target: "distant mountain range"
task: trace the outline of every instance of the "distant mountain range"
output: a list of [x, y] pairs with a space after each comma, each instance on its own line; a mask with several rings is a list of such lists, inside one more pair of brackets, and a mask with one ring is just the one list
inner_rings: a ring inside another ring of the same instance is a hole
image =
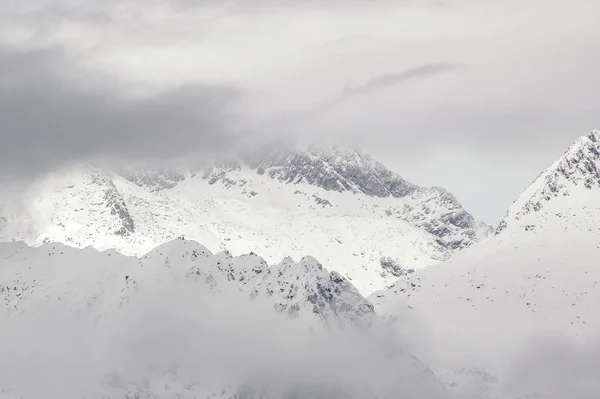
[[[234, 398], [382, 398], [413, 397], [439, 399], [538, 397], [555, 399], [567, 387], [578, 394], [595, 380], [595, 374], [546, 378], [543, 367], [520, 369], [512, 354], [523, 355], [539, 338], [536, 333], [552, 332], [579, 344], [590, 341], [600, 328], [600, 271], [597, 260], [600, 253], [600, 131], [580, 138], [563, 156], [537, 177], [512, 206], [494, 236], [473, 245], [490, 230], [472, 220], [444, 190], [418, 188], [383, 170], [374, 161], [353, 151], [334, 149], [325, 154], [314, 149], [302, 154], [279, 152], [259, 164], [230, 161], [200, 169], [173, 168], [156, 171], [116, 173], [84, 167], [54, 174], [30, 186], [4, 190], [2, 235], [29, 236], [36, 248], [21, 242], [0, 243], [0, 320], [5, 322], [0, 332], [5, 372], [27, 367], [37, 384], [23, 383], [0, 374], [0, 398], [40, 397], [22, 392], [45, 384], [26, 362], [37, 354], [60, 365], [64, 356], [79, 373], [79, 363], [68, 357], [83, 349], [85, 362], [107, 358], [107, 350], [116, 350], [118, 362], [92, 364], [108, 368], [96, 394], [86, 386], [88, 397], [119, 398], [197, 397]], [[309, 255], [297, 261], [285, 256], [270, 264], [252, 252], [237, 257], [219, 245], [218, 238], [243, 253], [246, 236], [278, 257], [279, 251], [315, 248], [330, 257], [328, 267]], [[464, 249], [442, 264], [419, 269], [409, 268], [392, 256], [379, 259], [398, 242], [406, 246], [397, 251], [430, 261], [452, 254], [458, 241]], [[205, 237], [218, 251], [180, 237], [143, 252], [143, 248], [183, 230]], [[5, 344], [39, 330], [48, 341], [29, 340], [25, 346]], [[365, 259], [362, 274], [347, 261], [350, 248]], [[414, 215], [427, 215], [426, 223], [446, 227], [446, 234], [435, 235]], [[137, 257], [126, 256], [114, 250], [76, 249], [90, 245], [138, 253]], [[366, 297], [363, 292], [390, 279], [395, 283]], [[521, 385], [509, 385], [515, 375], [527, 374]], [[324, 172], [311, 174], [311, 162]], [[70, 245], [49, 242], [54, 236]], [[379, 271], [366, 267], [378, 261]], [[250, 366], [239, 363], [251, 357]], [[371, 245], [377, 249], [360, 254]], [[357, 163], [361, 172], [351, 170]], [[300, 348], [297, 354], [286, 349]]]
[[492, 228], [476, 220], [465, 211], [453, 195], [441, 188], [423, 188], [408, 182], [368, 156], [354, 150], [335, 147], [311, 147], [304, 151], [271, 149], [231, 157], [193, 167], [174, 166], [154, 169], [110, 171], [83, 165], [55, 172], [25, 186], [7, 186], [0, 194], [0, 240], [21, 240], [33, 246], [48, 242], [59, 242], [78, 247], [92, 246], [101, 250], [113, 248], [127, 255], [141, 255], [157, 245], [181, 236], [200, 241], [213, 251], [228, 250], [237, 255], [254, 251], [273, 263], [289, 256], [298, 259], [308, 255], [319, 258], [325, 266], [347, 276], [364, 295], [391, 284], [403, 270], [420, 267], [448, 259], [454, 253], [470, 246], [492, 233]]

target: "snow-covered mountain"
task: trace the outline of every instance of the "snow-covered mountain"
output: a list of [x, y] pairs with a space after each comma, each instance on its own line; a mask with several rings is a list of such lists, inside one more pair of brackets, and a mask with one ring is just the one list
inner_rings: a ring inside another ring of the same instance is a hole
[[289, 258], [269, 267], [265, 260], [254, 254], [234, 257], [227, 252], [212, 254], [205, 246], [180, 238], [161, 245], [139, 258], [124, 256], [113, 250], [99, 252], [93, 248], [77, 249], [57, 243], [50, 243], [34, 248], [20, 242], [0, 244], [2, 286], [0, 290], [4, 304], [1, 312], [9, 315], [43, 311], [46, 306], [53, 306], [58, 302], [70, 311], [93, 313], [99, 317], [121, 308], [131, 300], [131, 295], [144, 285], [163, 284], [182, 278], [191, 281], [202, 290], [215, 297], [239, 295], [245, 300], [262, 300], [268, 302], [268, 306], [294, 319], [299, 318], [320, 323], [367, 326], [374, 315], [373, 308], [347, 280], [336, 272], [329, 272], [314, 258], [308, 256], [297, 263]]
[[113, 248], [127, 255], [141, 255], [158, 245], [182, 235], [203, 243], [212, 251], [228, 250], [237, 255], [254, 251], [274, 264], [287, 256], [299, 259], [309, 255], [320, 259], [324, 265], [350, 279], [360, 292], [367, 294], [391, 284], [404, 271], [448, 259], [456, 251], [466, 248], [492, 232], [489, 227], [474, 220], [450, 193], [440, 188], [422, 188], [407, 182], [371, 158], [356, 151], [337, 148], [312, 147], [305, 151], [277, 149], [229, 158], [195, 167], [168, 167], [157, 169], [113, 171], [85, 166], [67, 168], [42, 177], [26, 186], [4, 184], [0, 196], [0, 241], [22, 240], [32, 246], [47, 242], [59, 242], [82, 248], [90, 245], [101, 250]]
[[23, 398], [49, 397], [74, 398], [303, 398], [385, 398], [408, 397], [445, 398], [445, 390], [428, 368], [374, 328], [378, 323], [371, 304], [341, 275], [326, 270], [313, 258], [307, 257], [296, 263], [288, 258], [270, 268], [263, 259], [253, 254], [235, 257], [225, 252], [214, 254], [197, 242], [177, 239], [160, 246], [139, 258], [124, 256], [113, 250], [101, 252], [91, 248], [79, 249], [56, 243], [33, 247], [17, 242], [0, 244], [0, 371], [0, 398]]
[[[221, 183], [225, 187], [238, 186], [247, 188], [244, 193], [252, 197], [260, 193], [253, 184], [256, 177], [251, 175], [266, 176], [280, 183], [299, 186], [306, 185], [316, 187], [331, 192], [360, 194], [372, 198], [391, 198], [404, 200], [372, 206], [378, 209], [371, 213], [375, 215], [399, 218], [436, 236], [441, 245], [450, 250], [466, 248], [489, 233], [489, 227], [482, 223], [477, 222], [463, 209], [454, 196], [445, 190], [437, 187], [423, 188], [408, 182], [369, 156], [361, 153], [357, 150], [337, 147], [320, 147], [314, 146], [305, 151], [278, 149], [229, 159], [205, 166], [201, 172], [203, 178], [211, 184]], [[153, 173], [147, 171], [125, 175], [129, 180], [153, 190], [170, 189], [186, 179], [186, 174], [182, 170], [163, 168]], [[339, 206], [313, 193], [312, 198], [315, 204], [323, 208]], [[250, 174], [254, 179], [246, 179]]]
[[[451, 391], [463, 397], [484, 398], [534, 397], [538, 398], [593, 397], [600, 389], [596, 379], [589, 374], [594, 367], [577, 363], [576, 353], [595, 350], [594, 340], [600, 328], [600, 158], [600, 131], [596, 131], [579, 139], [555, 162], [535, 179], [511, 207], [495, 236], [457, 255], [443, 264], [428, 267], [404, 276], [389, 289], [374, 293], [370, 298], [378, 311], [410, 325], [415, 319], [429, 327], [420, 334], [430, 337], [420, 344], [422, 351], [416, 350], [446, 382]], [[538, 359], [525, 369], [515, 370], [534, 356], [533, 350], [550, 333], [556, 339], [542, 350], [545, 358]], [[561, 367], [561, 344], [574, 347], [561, 372], [552, 378], [546, 366], [550, 356], [552, 367]], [[514, 375], [521, 373], [521, 380]]]
[[581, 222], [593, 220], [597, 215], [594, 211], [598, 201], [598, 191], [600, 187], [600, 130], [594, 130], [589, 134], [580, 138], [556, 161], [548, 168], [540, 174], [513, 204], [509, 210], [507, 216], [500, 224], [496, 230], [496, 234], [501, 233], [509, 224], [512, 228], [530, 231], [551, 227], [555, 224], [570, 225], [577, 225]]

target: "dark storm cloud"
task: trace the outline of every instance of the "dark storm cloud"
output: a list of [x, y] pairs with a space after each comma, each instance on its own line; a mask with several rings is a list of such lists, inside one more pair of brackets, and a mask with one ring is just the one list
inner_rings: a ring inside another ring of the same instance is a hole
[[196, 151], [212, 153], [226, 149], [235, 143], [238, 137], [233, 131], [233, 107], [239, 93], [231, 87], [191, 85], [163, 92], [150, 97], [126, 97], [128, 87], [119, 87], [119, 82], [76, 70], [72, 66], [76, 61], [57, 48], [24, 52], [0, 47], [0, 143], [0, 169], [12, 174], [37, 172], [66, 162], [79, 161], [95, 157], [126, 159], [163, 158], [182, 155]]

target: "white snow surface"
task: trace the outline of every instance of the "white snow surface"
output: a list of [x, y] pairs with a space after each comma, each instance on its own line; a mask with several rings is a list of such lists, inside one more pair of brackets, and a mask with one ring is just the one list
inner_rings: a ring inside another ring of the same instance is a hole
[[30, 245], [58, 242], [81, 248], [92, 246], [100, 250], [115, 249], [123, 254], [139, 256], [160, 244], [181, 236], [201, 242], [214, 252], [229, 250], [236, 256], [255, 251], [272, 264], [288, 256], [296, 259], [313, 255], [328, 268], [344, 275], [365, 295], [390, 285], [397, 279], [399, 269], [418, 268], [447, 259], [456, 251], [469, 246], [489, 233], [489, 227], [475, 221], [447, 191], [436, 188], [421, 188], [406, 182], [370, 158], [353, 151], [336, 149], [329, 152], [314, 149], [306, 153], [277, 153], [250, 167], [235, 159], [195, 169], [173, 167], [155, 170], [117, 173], [89, 166], [70, 167], [41, 177], [28, 185], [4, 183], [0, 195], [0, 241], [23, 241]]
[[376, 398], [419, 397], [430, 399], [445, 398], [445, 389], [426, 366], [406, 352], [398, 342], [381, 327], [372, 307], [346, 279], [334, 272], [328, 272], [313, 258], [307, 257], [297, 263], [288, 258], [270, 267], [256, 255], [233, 257], [225, 252], [213, 254], [197, 242], [177, 239], [160, 246], [139, 258], [124, 256], [113, 250], [99, 252], [92, 248], [78, 249], [54, 242], [33, 248], [18, 242], [0, 244], [0, 397], [5, 398], [220, 398]]
[[576, 142], [560, 159], [543, 172], [513, 204], [502, 226], [496, 235], [457, 255], [445, 263], [418, 270], [403, 277], [389, 289], [374, 293], [369, 299], [374, 303], [377, 312], [396, 320], [413, 345], [412, 350], [432, 367], [433, 371], [444, 380], [452, 396], [478, 398], [595, 398], [600, 392], [600, 384], [597, 380], [600, 320], [600, 131], [595, 131]]
[[[19, 242], [0, 244], [0, 297], [2, 301], [0, 339], [0, 397], [40, 397], [31, 384], [18, 378], [26, 370], [63, 397], [76, 397], [82, 391], [62, 392], [61, 374], [80, 382], [71, 388], [89, 387], [99, 371], [109, 371], [96, 391], [107, 397], [264, 397], [271, 398], [304, 397], [503, 399], [594, 399], [599, 396], [600, 342], [600, 131], [595, 131], [579, 140], [537, 178], [512, 205], [495, 235], [457, 253], [442, 264], [419, 268], [454, 253], [448, 242], [466, 242], [464, 237], [477, 236], [472, 220], [466, 236], [458, 229], [445, 231], [464, 238], [444, 242], [411, 217], [425, 209], [422, 200], [429, 192], [435, 205], [431, 221], [441, 221], [442, 197], [437, 190], [418, 190], [414, 196], [373, 196], [347, 190], [329, 190], [304, 182], [287, 183], [279, 180], [293, 169], [281, 169], [281, 160], [265, 165], [263, 175], [244, 167], [214, 167], [205, 178], [186, 169], [126, 176], [87, 167], [63, 171], [25, 188], [5, 188], [1, 224], [3, 239], [28, 237], [28, 243], [39, 245], [56, 239], [78, 247], [114, 248], [140, 257], [130, 257], [113, 250], [77, 249], [53, 242], [33, 248]], [[399, 279], [387, 289], [377, 291], [366, 299], [362, 295], [395, 279], [367, 266], [389, 256]], [[388, 207], [413, 203], [398, 219], [387, 215]], [[182, 234], [203, 241], [208, 247], [180, 238], [151, 249], [147, 248]], [[253, 251], [267, 255], [267, 262], [253, 254], [233, 257], [224, 248], [236, 255]], [[20, 356], [26, 359], [47, 359], [47, 363], [14, 361]], [[304, 253], [324, 255], [323, 265]], [[80, 356], [63, 356], [71, 345]], [[401, 183], [398, 190], [410, 192], [415, 187]], [[347, 180], [333, 180], [333, 184], [350, 185]]]

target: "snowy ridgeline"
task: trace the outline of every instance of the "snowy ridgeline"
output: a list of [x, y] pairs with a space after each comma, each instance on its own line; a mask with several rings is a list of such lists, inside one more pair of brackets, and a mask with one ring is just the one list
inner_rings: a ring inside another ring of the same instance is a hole
[[[113, 250], [77, 249], [52, 243], [35, 248], [19, 243], [0, 244], [0, 324], [0, 390], [5, 397], [48, 397], [167, 398], [442, 398], [463, 399], [568, 398], [589, 399], [600, 397], [600, 382], [595, 371], [600, 369], [600, 288], [600, 132], [595, 131], [577, 141], [516, 200], [495, 235], [439, 265], [416, 269], [400, 253], [417, 258], [433, 248], [430, 233], [416, 230], [401, 220], [373, 218], [354, 207], [352, 217], [341, 208], [332, 214], [328, 206], [292, 214], [270, 205], [268, 197], [249, 208], [234, 194], [219, 199], [209, 213], [203, 201], [202, 221], [217, 213], [219, 222], [203, 225], [209, 241], [231, 226], [241, 231], [257, 220], [252, 212], [266, 212], [279, 223], [289, 217], [289, 234], [262, 220], [256, 236], [269, 230], [267, 249], [293, 247], [294, 251], [320, 247], [333, 273], [308, 256], [297, 263], [288, 258], [270, 267], [256, 255], [231, 256], [226, 251], [212, 255], [208, 249], [192, 241], [174, 240], [136, 258], [124, 256]], [[178, 209], [175, 218], [197, 220], [184, 210], [201, 183], [186, 177], [157, 202], [156, 194], [115, 176], [108, 181], [97, 176], [87, 185], [62, 188], [65, 179], [48, 180], [57, 195], [33, 208], [56, 219], [21, 225], [22, 230], [36, 236], [36, 228], [46, 228], [76, 246], [95, 240], [94, 229], [100, 230], [101, 245], [147, 245], [145, 229], [179, 229], [183, 224], [167, 217], [169, 209]], [[353, 284], [367, 292], [384, 281], [373, 276], [384, 274], [392, 286], [365, 299]], [[403, 247], [393, 256], [380, 248], [386, 239]], [[363, 269], [353, 257], [363, 257], [376, 267]], [[13, 220], [0, 220], [6, 232], [15, 227]], [[379, 250], [368, 252], [370, 234]], [[332, 229], [320, 237], [324, 225]], [[338, 203], [332, 193], [329, 202]]]
[[412, 351], [430, 366], [456, 396], [479, 398], [600, 398], [600, 382], [596, 376], [600, 365], [600, 204], [600, 130], [581, 138], [535, 180], [514, 203], [496, 235], [444, 263], [417, 270], [404, 276], [389, 289], [377, 292], [369, 297], [378, 313], [397, 320], [414, 336]]
[[196, 242], [178, 239], [158, 247], [140, 258], [126, 257], [114, 251], [99, 252], [92, 248], [78, 249], [53, 243], [34, 248], [21, 243], [0, 243], [0, 321], [0, 397], [103, 398], [396, 398], [398, 394], [445, 398], [445, 390], [428, 368], [406, 353], [399, 343], [378, 320], [372, 307], [345, 278], [322, 267], [315, 259], [308, 257], [296, 262], [288, 258], [270, 268], [262, 258], [252, 254], [234, 258], [226, 252], [213, 254]]
[[369, 297], [378, 315], [395, 320], [406, 336], [403, 340], [411, 352], [425, 362], [444, 383], [450, 393], [458, 398], [533, 398], [558, 399], [569, 397], [596, 399], [600, 393], [600, 382], [597, 378], [597, 371], [600, 367], [600, 262], [600, 218], [596, 217], [596, 224], [574, 224], [567, 227], [554, 225], [546, 231], [539, 225], [536, 232], [515, 229], [514, 234], [509, 230], [444, 263], [417, 270], [403, 277], [389, 289], [377, 292]]
[[276, 263], [288, 255], [298, 259], [308, 255], [316, 257], [328, 268], [337, 271], [351, 281], [364, 296], [392, 284], [398, 276], [381, 266], [381, 258], [390, 258], [403, 268], [417, 268], [448, 259], [453, 253], [469, 247], [490, 233], [490, 227], [475, 221], [450, 193], [440, 188], [419, 187], [406, 181], [369, 157], [355, 151], [336, 148], [326, 150], [313, 148], [306, 151], [272, 150], [261, 156], [234, 158], [192, 167], [142, 168], [131, 171], [118, 171], [86, 165], [65, 168], [26, 184], [2, 182], [0, 194], [0, 241], [23, 241], [30, 245], [58, 242], [81, 248], [91, 246], [99, 250], [114, 249], [127, 255], [141, 256], [158, 245], [182, 235], [202, 243], [213, 252], [228, 250], [235, 255], [253, 252], [260, 253], [270, 263]]
[[[365, 300], [348, 281], [335, 272], [329, 272], [311, 257], [297, 262], [287, 259], [270, 267], [256, 254], [234, 257], [225, 252], [213, 254], [196, 242], [180, 239], [161, 245], [140, 258], [126, 257], [114, 251], [99, 252], [91, 248], [81, 250], [54, 243], [34, 248], [21, 243], [0, 243], [0, 321], [0, 390], [2, 398], [72, 397], [109, 398], [398, 398], [508, 399], [517, 397], [562, 398], [555, 394], [578, 385], [599, 389], [598, 384], [586, 384], [582, 366], [600, 352], [600, 345], [586, 344], [600, 327], [597, 311], [600, 307], [600, 271], [590, 255], [599, 252], [600, 240], [582, 230], [567, 241], [564, 236], [524, 235], [517, 241], [499, 235], [443, 265], [401, 273], [397, 284]], [[564, 381], [548, 378], [551, 372], [542, 367], [548, 356], [560, 358]], [[589, 357], [568, 357], [583, 350]]]

